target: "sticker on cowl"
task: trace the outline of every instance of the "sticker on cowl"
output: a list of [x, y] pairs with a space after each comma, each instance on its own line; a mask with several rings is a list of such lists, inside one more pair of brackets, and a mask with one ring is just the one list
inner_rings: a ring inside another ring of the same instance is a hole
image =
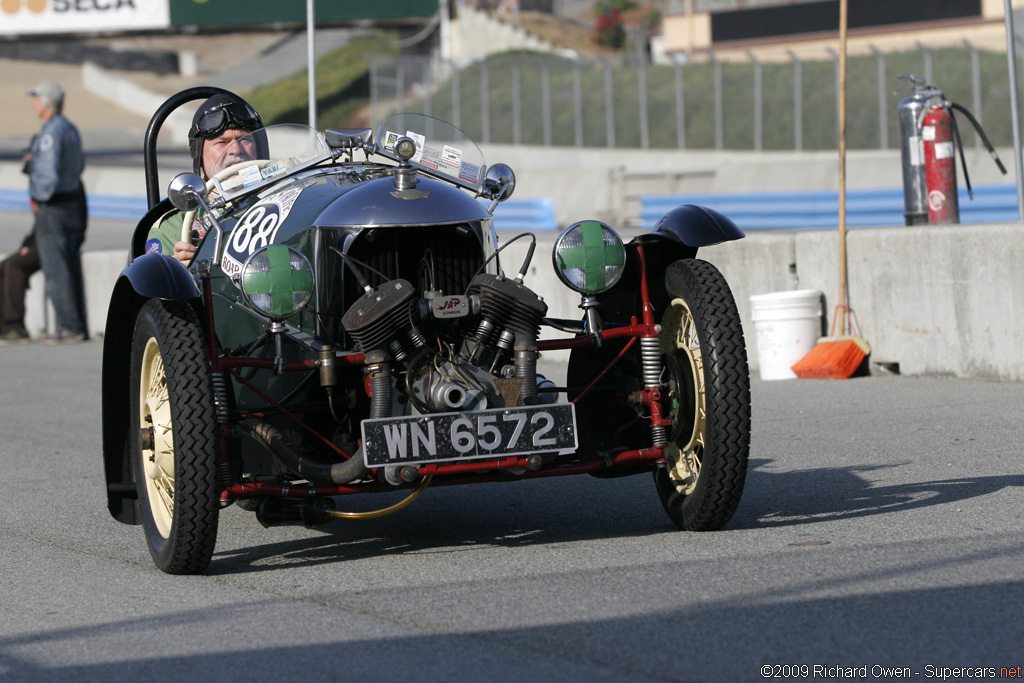
[[435, 170], [438, 170], [441, 163], [441, 156], [437, 149], [432, 147], [428, 147], [423, 149], [418, 162], [421, 166]]
[[425, 136], [411, 131], [407, 131], [406, 136], [410, 138], [414, 141], [416, 148], [416, 153], [410, 161], [414, 163], [419, 163], [424, 151], [425, 140]]
[[252, 165], [240, 170], [239, 174], [242, 180], [243, 187], [248, 187], [261, 181], [262, 177], [259, 167], [256, 165]]
[[402, 136], [396, 132], [390, 131], [386, 131], [384, 135], [383, 143], [384, 149], [389, 150], [393, 150], [396, 143]]
[[464, 161], [461, 165], [459, 172], [459, 178], [465, 181], [475, 183], [479, 181], [480, 171], [480, 166], [469, 162]]
[[441, 157], [441, 170], [450, 175], [457, 176], [461, 165], [462, 153], [460, 149], [452, 147], [448, 145], [444, 145]]

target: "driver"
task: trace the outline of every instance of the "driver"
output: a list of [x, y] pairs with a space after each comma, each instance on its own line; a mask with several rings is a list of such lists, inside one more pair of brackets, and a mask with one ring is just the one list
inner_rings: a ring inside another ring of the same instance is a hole
[[[204, 102], [196, 111], [188, 134], [190, 154], [193, 160], [193, 171], [206, 180], [234, 164], [254, 158], [254, 141], [250, 138], [239, 140], [251, 132], [264, 128], [258, 113], [240, 97], [226, 94], [215, 94]], [[187, 265], [195, 254], [196, 244], [206, 233], [208, 226], [207, 220], [201, 210], [196, 215], [192, 228], [193, 242], [180, 241], [185, 212], [177, 211], [167, 214], [148, 234], [145, 250], [168, 254]]]

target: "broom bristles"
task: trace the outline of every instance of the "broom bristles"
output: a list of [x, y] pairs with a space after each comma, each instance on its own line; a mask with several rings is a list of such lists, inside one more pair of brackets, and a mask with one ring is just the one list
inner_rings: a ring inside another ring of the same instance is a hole
[[821, 338], [811, 351], [791, 367], [798, 378], [828, 379], [845, 379], [851, 377], [857, 370], [870, 350], [866, 342], [858, 336]]

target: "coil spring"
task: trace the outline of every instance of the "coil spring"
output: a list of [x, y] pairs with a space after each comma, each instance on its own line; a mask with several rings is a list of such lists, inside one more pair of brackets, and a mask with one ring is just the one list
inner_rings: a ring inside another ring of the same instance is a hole
[[228, 422], [229, 418], [229, 413], [227, 397], [227, 382], [225, 374], [223, 371], [212, 372], [213, 397], [214, 399], [216, 419], [219, 424], [224, 424]]
[[[217, 464], [216, 473], [218, 482], [223, 486], [230, 486], [233, 482], [232, 466], [230, 462], [221, 462]], [[226, 507], [231, 504], [232, 501], [228, 500], [222, 500], [220, 506], [222, 507]]]
[[[656, 337], [645, 337], [640, 339], [641, 351], [641, 358], [643, 378], [645, 388], [655, 388], [660, 386], [663, 369], [660, 350], [660, 338]], [[669, 436], [667, 427], [651, 424], [652, 445], [656, 447], [666, 446], [669, 442]]]
[[661, 385], [662, 365], [660, 349], [660, 341], [659, 337], [645, 337], [640, 339], [642, 369], [644, 385], [647, 388], [653, 388]]
[[[227, 380], [224, 371], [211, 372], [216, 420], [219, 425], [226, 425], [230, 417], [227, 398]], [[225, 460], [218, 463], [216, 469], [218, 482], [222, 485], [227, 486], [233, 482], [232, 467], [230, 461]], [[229, 505], [231, 501], [221, 501], [221, 508]]]

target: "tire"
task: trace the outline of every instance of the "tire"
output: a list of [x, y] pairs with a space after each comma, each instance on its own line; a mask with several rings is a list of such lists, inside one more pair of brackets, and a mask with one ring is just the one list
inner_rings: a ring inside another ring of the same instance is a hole
[[131, 417], [130, 446], [145, 535], [156, 566], [168, 574], [201, 574], [210, 564], [216, 541], [219, 510], [219, 487], [216, 475], [218, 444], [211, 377], [209, 372], [202, 329], [193, 309], [186, 302], [150, 300], [141, 309], [136, 322], [131, 353], [131, 395], [135, 397]]
[[670, 301], [662, 319], [661, 350], [670, 389], [672, 426], [666, 460], [655, 471], [655, 483], [666, 513], [681, 530], [708, 531], [720, 529], [730, 520], [738, 505], [743, 491], [749, 454], [750, 430], [750, 400], [749, 377], [743, 332], [735, 302], [723, 275], [712, 265], [701, 260], [685, 259], [672, 264], [666, 269], [665, 282]]

